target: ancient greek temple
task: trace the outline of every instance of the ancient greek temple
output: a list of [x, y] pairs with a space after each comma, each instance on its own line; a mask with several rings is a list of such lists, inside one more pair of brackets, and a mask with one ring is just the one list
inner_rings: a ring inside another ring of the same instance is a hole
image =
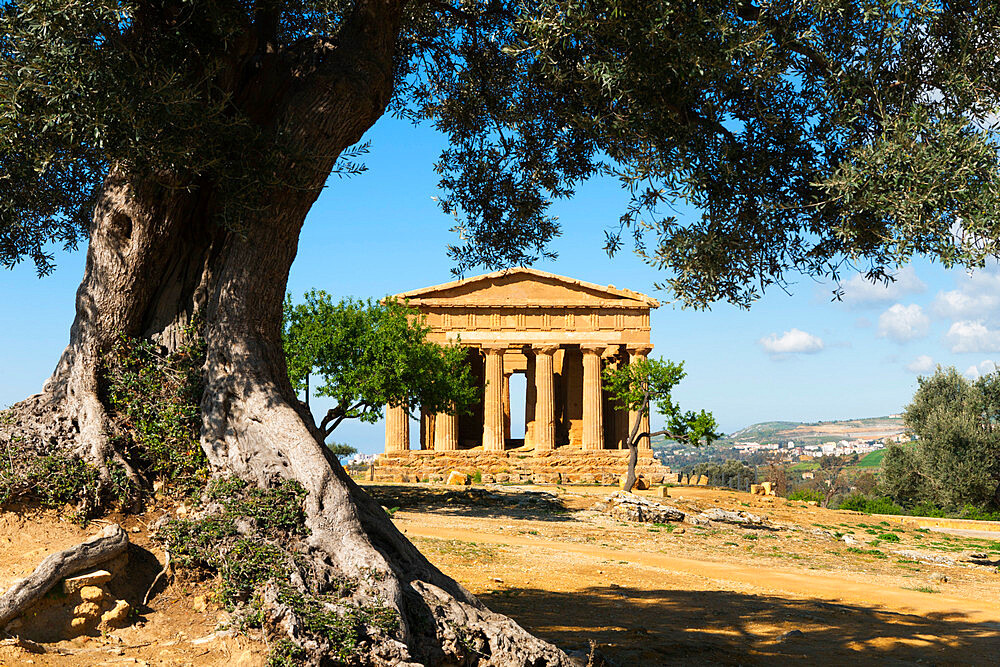
[[[464, 347], [474, 376], [483, 387], [483, 401], [468, 414], [420, 413], [420, 449], [435, 452], [499, 452], [515, 450], [528, 456], [545, 456], [557, 452], [627, 449], [627, 434], [639, 414], [623, 411], [602, 388], [601, 373], [605, 367], [633, 363], [650, 353], [650, 309], [659, 307], [657, 300], [630, 290], [595, 284], [521, 267], [397, 294], [423, 315], [432, 330], [431, 339], [440, 343], [457, 343]], [[403, 407], [386, 407], [386, 456], [410, 450], [410, 421]], [[510, 377], [515, 374], [525, 374], [524, 439], [511, 439]], [[648, 417], [639, 428], [649, 431]], [[649, 449], [648, 437], [639, 447]]]

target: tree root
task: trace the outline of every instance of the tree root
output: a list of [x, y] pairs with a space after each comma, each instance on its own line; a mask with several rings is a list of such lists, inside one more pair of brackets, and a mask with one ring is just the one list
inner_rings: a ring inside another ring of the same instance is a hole
[[112, 559], [125, 552], [129, 544], [127, 533], [117, 524], [110, 524], [101, 533], [75, 546], [49, 556], [26, 578], [17, 582], [0, 597], [0, 626], [19, 615], [32, 603], [42, 597], [63, 578]]

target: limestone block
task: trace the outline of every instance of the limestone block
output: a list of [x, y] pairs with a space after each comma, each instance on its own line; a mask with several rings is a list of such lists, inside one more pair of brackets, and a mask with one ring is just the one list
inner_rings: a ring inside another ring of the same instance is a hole
[[75, 617], [70, 620], [69, 626], [71, 631], [78, 632], [83, 630], [87, 626], [91, 619], [87, 617]]
[[446, 483], [449, 485], [465, 485], [469, 484], [469, 479], [466, 474], [453, 469], [449, 474]]
[[755, 495], [760, 495], [761, 493], [761, 485], [757, 484], [751, 484], [750, 487], [750, 494]]
[[668, 487], [664, 486], [660, 486], [655, 490], [655, 495], [659, 497], [669, 497]]
[[648, 490], [650, 487], [648, 480], [643, 476], [637, 476], [636, 482], [634, 488], [636, 490]]
[[761, 491], [761, 495], [770, 496], [776, 495], [772, 489], [772, 485], [770, 481], [764, 481], [760, 486]]
[[683, 485], [688, 485], [689, 481], [689, 477], [687, 475], [683, 475], [680, 482]]
[[63, 581], [63, 591], [68, 595], [74, 594], [85, 586], [98, 587], [110, 580], [112, 576], [111, 573], [105, 570], [98, 570], [68, 578]]
[[709, 478], [705, 475], [701, 475], [697, 481], [697, 485], [702, 486], [707, 486], [709, 482]]
[[89, 585], [80, 588], [79, 593], [82, 600], [89, 602], [99, 602], [103, 599], [105, 594], [103, 590], [97, 586]]
[[75, 617], [90, 618], [96, 618], [100, 613], [100, 606], [92, 602], [84, 602], [73, 608], [73, 614]]
[[101, 624], [108, 626], [119, 626], [126, 622], [131, 611], [131, 606], [124, 600], [118, 600], [112, 609], [104, 613], [101, 617]]

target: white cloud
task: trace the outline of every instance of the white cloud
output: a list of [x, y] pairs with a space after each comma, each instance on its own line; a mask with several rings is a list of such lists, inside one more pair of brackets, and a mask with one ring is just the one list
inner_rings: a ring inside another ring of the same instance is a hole
[[863, 274], [857, 273], [840, 285], [844, 291], [843, 300], [847, 304], [863, 306], [901, 300], [906, 295], [925, 291], [927, 286], [916, 274], [915, 270], [911, 266], [907, 266], [895, 273], [895, 280], [886, 285], [881, 282], [872, 282], [866, 279]]
[[901, 343], [926, 336], [931, 322], [919, 305], [914, 304], [907, 306], [897, 303], [881, 314], [878, 321], [878, 336], [888, 338], [896, 342]]
[[823, 350], [824, 344], [821, 338], [795, 328], [793, 328], [779, 336], [775, 333], [771, 333], [758, 341], [764, 350], [774, 357], [778, 358], [797, 353], [817, 353]]
[[919, 374], [931, 372], [935, 367], [934, 360], [929, 355], [920, 355], [905, 367], [911, 372]]
[[993, 361], [988, 359], [981, 362], [977, 365], [972, 365], [964, 372], [970, 379], [975, 380], [979, 379], [982, 376], [997, 371], [997, 364]]
[[974, 321], [963, 320], [953, 323], [945, 335], [945, 339], [951, 344], [951, 351], [955, 353], [976, 352], [989, 352], [1000, 351], [1000, 330], [989, 329], [981, 320]]
[[956, 319], [981, 319], [986, 317], [995, 316], [1000, 308], [1000, 274], [984, 271], [971, 274], [956, 290], [942, 291], [937, 294], [933, 306], [935, 314], [945, 317]]

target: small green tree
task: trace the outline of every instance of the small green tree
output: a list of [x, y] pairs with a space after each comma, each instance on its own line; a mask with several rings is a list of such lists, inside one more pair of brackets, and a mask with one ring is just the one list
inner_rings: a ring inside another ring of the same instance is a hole
[[[664, 435], [673, 440], [695, 445], [710, 443], [721, 436], [716, 432], [717, 424], [712, 414], [703, 410], [698, 413], [690, 411], [684, 412], [672, 401], [671, 390], [687, 375], [683, 368], [683, 362], [676, 364], [670, 361], [643, 359], [617, 368], [608, 368], [603, 372], [604, 386], [613, 399], [620, 402], [619, 409], [637, 412], [637, 417], [631, 425], [627, 443], [630, 449], [627, 475], [624, 490], [630, 492], [636, 481], [635, 467], [638, 455], [638, 444], [642, 438]], [[668, 428], [653, 432], [639, 432], [644, 417], [649, 416], [652, 404], [656, 406], [656, 412], [666, 418]]]
[[417, 311], [389, 298], [380, 302], [347, 299], [334, 303], [330, 295], [319, 289], [305, 293], [303, 303], [294, 304], [289, 296], [285, 301], [282, 336], [290, 381], [296, 392], [305, 391], [308, 405], [309, 379], [313, 373], [321, 379], [315, 394], [333, 398], [335, 403], [318, 425], [325, 439], [347, 418], [369, 423], [378, 422], [386, 404], [407, 406], [408, 411], [418, 404], [433, 412], [460, 412], [477, 398], [478, 392], [465, 359], [465, 353], [459, 346], [443, 346], [426, 340], [430, 329], [419, 319]]
[[1000, 508], [1000, 373], [992, 373], [971, 382], [953, 368], [939, 369], [932, 376], [919, 378], [919, 388], [904, 413], [905, 424], [919, 439], [912, 445], [891, 444], [882, 463], [881, 483], [883, 493], [905, 504], [928, 502], [947, 509], [955, 510], [968, 504], [988, 508]]
[[339, 459], [353, 455], [357, 453], [358, 449], [348, 444], [332, 442], [327, 444], [327, 449]]

